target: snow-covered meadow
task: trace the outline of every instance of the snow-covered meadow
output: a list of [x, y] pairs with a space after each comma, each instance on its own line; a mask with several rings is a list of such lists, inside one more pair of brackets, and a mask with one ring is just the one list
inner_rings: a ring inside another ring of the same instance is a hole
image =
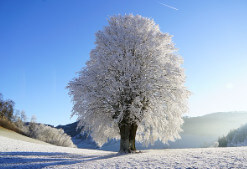
[[2, 136], [0, 136], [0, 168], [247, 168], [247, 147], [223, 148], [188, 149], [175, 149], [153, 150], [146, 150], [135, 154], [119, 155], [118, 153], [106, 151], [71, 148], [33, 143], [13, 139]]

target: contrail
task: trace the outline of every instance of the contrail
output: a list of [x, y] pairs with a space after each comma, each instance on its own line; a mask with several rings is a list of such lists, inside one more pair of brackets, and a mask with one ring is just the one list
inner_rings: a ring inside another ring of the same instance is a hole
[[176, 10], [179, 10], [176, 8], [163, 3], [159, 2], [160, 4], [169, 8]]

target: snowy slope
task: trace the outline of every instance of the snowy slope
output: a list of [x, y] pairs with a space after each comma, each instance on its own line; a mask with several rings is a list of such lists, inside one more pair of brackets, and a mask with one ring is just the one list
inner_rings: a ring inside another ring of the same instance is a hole
[[124, 155], [120, 155], [115, 152], [71, 148], [31, 143], [0, 136], [0, 168], [77, 168], [125, 168], [188, 168], [232, 168], [230, 167], [239, 168], [247, 168], [247, 147], [223, 148], [191, 149], [178, 149], [156, 150], [146, 150], [141, 153]]
[[33, 139], [29, 137], [22, 135], [11, 130], [9, 130], [0, 126], [0, 136], [2, 136], [6, 137], [20, 140], [28, 142], [41, 144], [50, 145], [47, 143], [39, 140]]

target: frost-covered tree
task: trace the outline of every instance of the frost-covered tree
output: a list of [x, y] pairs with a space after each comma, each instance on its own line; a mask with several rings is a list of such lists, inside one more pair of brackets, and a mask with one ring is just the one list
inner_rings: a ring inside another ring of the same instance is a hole
[[42, 124], [38, 124], [34, 122], [33, 122], [28, 125], [29, 129], [28, 131], [27, 129], [27, 135], [31, 137], [48, 143], [60, 146], [69, 147], [76, 147], [73, 143], [70, 136], [65, 133], [63, 129], [60, 129], [54, 128], [50, 126]]
[[25, 113], [26, 112], [22, 110], [21, 112], [18, 110], [16, 110], [14, 115], [13, 117], [13, 121], [17, 128], [25, 134], [28, 135], [29, 131], [29, 127], [25, 124], [27, 118]]
[[25, 111], [23, 109], [21, 112], [21, 118], [22, 122], [26, 123], [25, 122], [27, 121], [27, 117]]
[[247, 146], [247, 124], [246, 124], [242, 126], [237, 129], [233, 130], [232, 130], [225, 136], [221, 137], [218, 139], [219, 145], [219, 147], [230, 147], [243, 146]]
[[32, 115], [30, 123], [28, 127], [29, 127], [29, 136], [31, 137], [35, 137], [35, 132], [37, 129], [36, 120], [36, 116], [34, 115]]
[[69, 147], [75, 147], [75, 146], [72, 141], [70, 136], [65, 133], [63, 129], [59, 129], [55, 128], [42, 124], [35, 124], [36, 126], [34, 132], [31, 134], [33, 134], [33, 138], [46, 142], [52, 144], [60, 146]]
[[184, 72], [181, 66], [183, 59], [177, 55], [176, 50], [172, 41], [172, 36], [166, 33], [162, 33], [153, 20], [139, 16], [130, 15], [110, 17], [108, 25], [103, 30], [96, 33], [96, 47], [91, 51], [89, 60], [84, 68], [79, 72], [79, 76], [69, 83], [68, 87], [74, 104], [73, 109], [73, 115], [77, 115], [80, 121], [79, 125], [90, 131], [93, 138], [100, 147], [109, 139], [115, 138], [120, 139], [120, 152], [132, 152], [136, 150], [135, 143], [135, 139], [147, 145], [152, 144], [157, 140], [167, 143], [169, 140], [172, 141], [179, 137], [179, 133], [183, 122], [181, 116], [187, 109], [187, 100], [189, 93], [184, 86], [185, 78]]
[[10, 121], [12, 121], [14, 110], [14, 103], [15, 105], [14, 101], [10, 100], [3, 100], [2, 94], [0, 92], [0, 118], [4, 118]]

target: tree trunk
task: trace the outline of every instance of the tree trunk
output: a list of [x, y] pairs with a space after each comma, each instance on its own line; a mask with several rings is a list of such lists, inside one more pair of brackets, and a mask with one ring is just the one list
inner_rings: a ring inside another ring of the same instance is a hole
[[123, 123], [123, 122], [119, 124], [120, 134], [121, 138], [120, 143], [120, 148], [119, 152], [122, 153], [128, 153], [135, 152], [136, 150], [135, 143], [135, 139], [137, 128], [138, 127], [134, 122], [133, 124], [127, 123]]
[[120, 148], [119, 152], [122, 153], [128, 153], [132, 152], [130, 150], [129, 138], [130, 132], [130, 126], [127, 124], [121, 124], [121, 122], [119, 126], [121, 139], [120, 142]]
[[136, 150], [135, 143], [135, 139], [137, 128], [138, 127], [134, 122], [132, 125], [131, 123], [130, 131], [129, 140], [130, 148], [131, 152], [135, 152]]

